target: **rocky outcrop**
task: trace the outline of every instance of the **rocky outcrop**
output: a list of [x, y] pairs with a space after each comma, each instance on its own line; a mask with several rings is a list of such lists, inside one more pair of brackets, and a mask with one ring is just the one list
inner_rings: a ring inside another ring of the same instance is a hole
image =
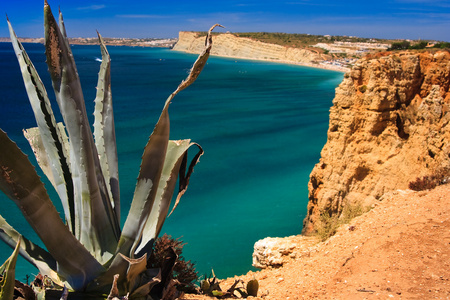
[[[232, 34], [226, 33], [224, 34], [214, 35], [214, 45], [211, 51], [211, 55], [260, 60], [265, 60], [294, 63], [310, 63], [314, 61], [321, 61], [322, 59], [318, 53], [309, 50], [283, 46], [279, 45], [264, 43], [247, 38], [237, 37]], [[174, 46], [173, 50], [195, 53], [200, 53], [204, 47], [204, 36], [200, 36], [194, 32], [180, 32], [178, 41]]]
[[292, 259], [297, 259], [305, 256], [309, 256], [310, 253], [320, 241], [317, 237], [300, 236], [291, 236], [283, 238], [276, 238], [268, 237], [258, 241], [254, 244], [253, 261], [252, 266], [262, 269], [272, 267], [280, 267], [284, 264]]
[[444, 50], [436, 53], [426, 52], [382, 53], [360, 60], [345, 77], [337, 89], [330, 114], [327, 144], [322, 148], [320, 161], [314, 168], [310, 176], [309, 187], [309, 199], [307, 215], [304, 221], [303, 233], [312, 233], [320, 222], [321, 213], [340, 216], [344, 207], [359, 204], [369, 206], [380, 200], [384, 193], [398, 189], [407, 189], [409, 183], [419, 177], [431, 174], [440, 168], [450, 166], [450, 92], [450, 54]]

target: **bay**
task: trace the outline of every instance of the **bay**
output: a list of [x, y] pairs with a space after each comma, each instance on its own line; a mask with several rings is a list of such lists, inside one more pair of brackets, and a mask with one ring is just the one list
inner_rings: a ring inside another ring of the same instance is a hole
[[[194, 262], [200, 274], [210, 274], [212, 269], [221, 278], [245, 273], [251, 269], [253, 245], [260, 238], [294, 235], [301, 232], [308, 199], [307, 186], [310, 172], [319, 159], [321, 149], [326, 141], [328, 115], [335, 89], [344, 76], [341, 72], [267, 62], [211, 57], [203, 72], [195, 83], [175, 97], [170, 107], [171, 127], [171, 139], [189, 138], [201, 145], [205, 151], [194, 171], [189, 187], [178, 208], [166, 221], [162, 232], [185, 241], [183, 255]], [[143, 149], [168, 96], [186, 76], [197, 56], [165, 49], [128, 47], [108, 47], [112, 60], [112, 86], [118, 147], [121, 194], [122, 225], [125, 219], [133, 194]], [[31, 151], [22, 134], [22, 129], [36, 126], [14, 54], [10, 43], [0, 43], [0, 126], [35, 162]], [[93, 123], [93, 100], [95, 96], [100, 54], [98, 46], [72, 46], [84, 92], [88, 114]], [[13, 203], [1, 193], [0, 198], [0, 213], [20, 232], [34, 241], [39, 241]], [[46, 85], [50, 97], [54, 99], [45, 61], [44, 47], [39, 44], [25, 44], [26, 49]], [[36, 270], [20, 257], [17, 269], [17, 279], [24, 280], [26, 275], [37, 274]], [[0, 242], [0, 262], [4, 261], [13, 251]], [[55, 193], [48, 187], [53, 197]]]

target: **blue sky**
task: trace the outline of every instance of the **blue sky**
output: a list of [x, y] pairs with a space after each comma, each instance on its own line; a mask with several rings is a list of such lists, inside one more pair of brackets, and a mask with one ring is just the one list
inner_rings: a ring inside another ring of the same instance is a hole
[[[432, 39], [450, 42], [450, 0], [386, 0], [372, 1], [292, 0], [223, 0], [219, 1], [187, 0], [138, 0], [47, 0], [55, 14], [61, 7], [69, 37], [95, 37], [97, 29], [104, 37], [131, 37], [135, 38], [150, 37], [177, 37], [179, 31], [206, 31], [212, 24], [219, 23], [225, 26], [227, 31], [236, 32], [257, 31], [341, 35], [382, 38]], [[8, 15], [19, 37], [43, 37], [43, 0], [3, 1], [1, 6], [4, 13]], [[0, 27], [0, 37], [8, 36], [6, 21]]]

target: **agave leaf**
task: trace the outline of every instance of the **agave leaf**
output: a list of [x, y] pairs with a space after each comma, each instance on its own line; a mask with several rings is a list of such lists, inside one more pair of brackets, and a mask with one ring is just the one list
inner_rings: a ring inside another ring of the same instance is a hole
[[[73, 183], [68, 163], [68, 159], [63, 161], [60, 166], [65, 166], [60, 170], [64, 170], [63, 178], [67, 178], [67, 186], [63, 187], [60, 185], [64, 184], [60, 181], [59, 185], [57, 185], [52, 171], [57, 164], [53, 159], [50, 159], [51, 154], [46, 150], [51, 147], [45, 147], [41, 132], [38, 127], [23, 130], [23, 133], [30, 145], [36, 158], [38, 165], [57, 191], [59, 186], [61, 190], [67, 191], [67, 197], [65, 194], [61, 194], [60, 199], [63, 207], [67, 225], [71, 231], [74, 227], [75, 216], [74, 205]], [[69, 152], [69, 145], [67, 136], [65, 132], [64, 124], [60, 122], [56, 124], [56, 127], [58, 135], [58, 146], [60, 149], [59, 153], [63, 153], [65, 159]]]
[[[53, 175], [51, 167], [52, 167], [46, 152], [40, 132], [38, 127], [31, 128], [22, 130], [24, 136], [27, 140], [33, 152], [37, 162], [44, 174], [49, 180], [56, 190], [55, 183], [55, 179]], [[70, 214], [69, 217], [70, 219]]]
[[206, 64], [207, 60], [209, 57], [212, 46], [212, 38], [211, 31], [216, 27], [220, 27], [224, 28], [225, 27], [219, 24], [214, 24], [209, 30], [206, 37], [205, 42], [205, 47], [195, 62], [187, 78], [181, 82], [174, 94], [176, 94], [190, 85], [195, 81], [203, 69]]
[[97, 87], [97, 94], [95, 100], [95, 112], [94, 133], [95, 141], [104, 177], [107, 183], [108, 190], [117, 219], [120, 220], [120, 207], [118, 161], [113, 110], [111, 91], [111, 86], [110, 67], [111, 63], [109, 54], [104, 44], [102, 37], [98, 34], [99, 41], [101, 49], [102, 57]]
[[127, 292], [129, 292], [133, 290], [139, 286], [140, 278], [140, 274], [144, 272], [147, 268], [147, 256], [145, 253], [145, 255], [137, 259], [130, 259], [125, 257], [125, 258], [129, 263], [129, 265], [126, 276], [127, 286]]
[[20, 254], [29, 262], [39, 269], [40, 272], [44, 275], [46, 275], [56, 282], [60, 280], [56, 273], [57, 268], [57, 264], [55, 260], [48, 252], [32, 242], [27, 239], [17, 232], [13, 227], [8, 224], [4, 218], [0, 214], [0, 239], [13, 248], [16, 244], [20, 243]]
[[[134, 252], [141, 242], [143, 231], [154, 203], [158, 190], [153, 186], [158, 186], [163, 168], [169, 141], [170, 125], [168, 110], [171, 101], [176, 94], [187, 87], [195, 81], [206, 63], [208, 57], [212, 46], [211, 31], [217, 26], [222, 26], [217, 24], [208, 31], [205, 43], [205, 48], [192, 67], [188, 76], [166, 100], [163, 110], [144, 150], [138, 180], [129, 213], [124, 226], [118, 245], [118, 252], [130, 257], [133, 257]], [[143, 241], [145, 244], [149, 241]]]
[[[62, 13], [60, 9], [59, 10], [59, 16], [58, 23], [59, 21], [59, 26], [61, 33], [64, 38], [65, 43], [66, 41], [66, 46], [68, 51], [71, 56], [73, 56], [69, 43], [65, 26]], [[45, 0], [45, 3], [47, 3], [47, 0]]]
[[108, 269], [106, 273], [96, 279], [95, 282], [96, 290], [98, 287], [107, 286], [111, 283], [111, 277], [116, 276], [112, 274], [117, 274], [119, 276], [116, 282], [116, 286], [119, 290], [119, 294], [123, 295], [132, 291], [139, 286], [140, 278], [140, 274], [144, 272], [147, 268], [147, 256], [146, 254], [140, 258], [134, 259], [129, 258], [119, 253], [116, 259], [116, 263], [113, 268]]
[[5, 300], [13, 299], [14, 294], [15, 278], [15, 269], [18, 253], [19, 255], [20, 240], [15, 247], [13, 253], [5, 262], [0, 268], [0, 272], [4, 276], [0, 282], [0, 299]]
[[21, 151], [16, 144], [9, 139], [4, 131], [0, 130], [0, 171], [0, 188], [9, 198], [15, 202], [28, 222], [41, 239], [49, 252], [57, 262], [58, 273], [69, 283], [72, 288], [79, 289], [83, 287], [104, 270], [103, 268], [87, 250], [76, 239], [60, 219], [59, 214], [50, 199], [42, 183], [33, 166], [25, 155]]
[[46, 90], [34, 66], [28, 56], [22, 45], [18, 39], [8, 19], [8, 24], [13, 47], [17, 57], [28, 96], [31, 105], [36, 119], [40, 134], [40, 142], [42, 145], [42, 154], [40, 158], [42, 162], [46, 162], [46, 166], [43, 170], [57, 192], [61, 200], [64, 210], [65, 215], [69, 228], [73, 228], [74, 215], [73, 204], [74, 199], [72, 178], [68, 162], [66, 150], [63, 145], [61, 128], [57, 126]]
[[[170, 213], [169, 212], [169, 216], [171, 215], [178, 205], [182, 196], [186, 191], [189, 184], [190, 176], [192, 175], [194, 167], [199, 161], [200, 157], [204, 152], [200, 145], [196, 143], [194, 143], [190, 145], [195, 145], [199, 148], [199, 152], [193, 157], [189, 166], [187, 173], [186, 174], [187, 158], [187, 149], [182, 162], [179, 173], [179, 189], [177, 197], [174, 205]], [[159, 234], [159, 230], [157, 234], [158, 236]]]
[[131, 292], [130, 297], [130, 299], [139, 299], [148, 297], [148, 296], [150, 292], [154, 286], [161, 282], [161, 273], [160, 269], [159, 269], [153, 268], [155, 269], [147, 269], [142, 273], [140, 275], [140, 280], [135, 289]]
[[119, 291], [117, 285], [118, 280], [119, 276], [119, 274], [115, 274], [113, 277], [113, 281], [111, 289], [109, 294], [107, 298], [107, 300], [112, 300], [119, 297], [120, 296]]
[[141, 239], [143, 227], [144, 227], [156, 196], [158, 183], [160, 179], [166, 153], [169, 137], [170, 125], [167, 107], [166, 106], [144, 150], [141, 166], [141, 170], [138, 179], [132, 203], [122, 233], [119, 243], [119, 247], [118, 252], [133, 258], [134, 249]]
[[70, 143], [70, 162], [74, 186], [75, 202], [75, 213], [76, 217], [74, 234], [77, 238], [102, 264], [107, 262], [114, 254], [120, 232], [119, 221], [115, 216], [110, 200], [91, 130], [88, 120], [80, 82], [73, 57], [68, 46], [68, 42], [57, 25], [49, 5], [45, 2], [44, 9], [45, 31], [45, 44], [48, 67], [56, 97], [59, 106], [67, 129]]
[[[92, 290], [108, 292], [116, 294], [116, 293], [123, 294], [130, 293], [139, 288], [140, 285], [145, 285], [159, 273], [152, 269], [147, 269], [146, 265], [147, 263], [147, 254], [145, 254], [141, 257], [137, 259], [131, 259], [119, 253], [115, 257], [112, 263], [109, 267], [108, 270], [99, 276], [88, 286], [87, 291]], [[115, 279], [115, 285], [114, 292], [111, 288], [111, 280]], [[119, 275], [116, 280], [115, 275]]]
[[[151, 251], [152, 244], [160, 232], [167, 215], [177, 180], [178, 174], [180, 179], [180, 189], [178, 195], [177, 202], [186, 189], [187, 189], [186, 178], [189, 178], [195, 164], [199, 161], [199, 157], [203, 154], [203, 150], [198, 144], [189, 142], [191, 140], [181, 140], [177, 141], [170, 141], [165, 160], [162, 174], [159, 182], [158, 191], [149, 216], [143, 231], [142, 243], [136, 250], [138, 256], [140, 256]], [[190, 173], [187, 175], [185, 174], [188, 150], [192, 145], [196, 145], [199, 149], [199, 152], [195, 156], [191, 164]]]

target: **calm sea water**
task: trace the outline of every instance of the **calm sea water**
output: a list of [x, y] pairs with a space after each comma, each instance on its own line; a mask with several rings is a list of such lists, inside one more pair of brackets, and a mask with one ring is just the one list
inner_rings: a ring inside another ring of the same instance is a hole
[[[190, 138], [201, 145], [205, 152], [195, 170], [188, 190], [176, 211], [166, 221], [162, 232], [182, 239], [186, 244], [183, 254], [188, 259], [194, 261], [200, 274], [210, 274], [212, 268], [218, 277], [242, 274], [250, 270], [254, 243], [260, 238], [300, 234], [308, 200], [307, 184], [310, 172], [319, 159], [320, 151], [326, 140], [329, 108], [332, 104], [335, 88], [343, 78], [343, 73], [297, 66], [211, 57], [203, 72], [195, 83], [175, 97], [170, 108], [172, 139]], [[109, 47], [112, 63], [112, 84], [119, 158], [122, 211], [124, 219], [130, 205], [139, 169], [141, 154], [167, 97], [186, 76], [197, 56], [163, 49], [121, 47]], [[33, 159], [30, 148], [22, 135], [22, 129], [34, 127], [35, 123], [12, 48], [9, 43], [0, 43], [0, 127]], [[88, 113], [92, 116], [100, 53], [97, 46], [76, 46], [73, 50], [84, 90]], [[36, 242], [37, 238], [13, 203], [1, 193], [0, 198], [0, 213], [19, 231]], [[51, 99], [53, 93], [45, 62], [44, 47], [39, 44], [25, 44], [28, 53], [45, 82]], [[26, 274], [37, 274], [36, 270], [20, 257], [17, 269], [17, 279], [23, 280]], [[0, 264], [13, 252], [0, 242]]]

